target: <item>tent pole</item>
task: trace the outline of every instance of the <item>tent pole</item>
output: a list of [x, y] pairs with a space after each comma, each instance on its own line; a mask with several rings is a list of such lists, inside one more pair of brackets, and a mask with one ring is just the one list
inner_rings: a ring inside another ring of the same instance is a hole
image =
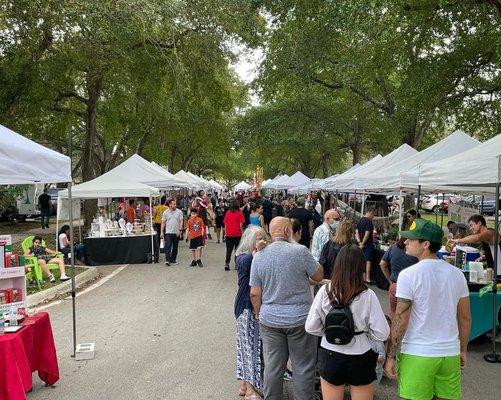
[[[154, 242], [153, 225], [152, 212], [153, 206], [151, 194], [150, 195], [149, 200], [150, 208], [150, 213], [149, 211], [150, 218], [151, 240], [152, 258], [152, 263], [153, 263], [155, 259], [154, 248]], [[157, 235], [161, 234], [157, 232]]]
[[365, 197], [365, 190], [363, 190], [362, 195], [361, 213], [363, 215], [364, 215]]
[[73, 218], [72, 195], [72, 182], [70, 182], [68, 186], [69, 215], [70, 231], [70, 251], [71, 274], [71, 286], [72, 308], [72, 318], [73, 340], [73, 353], [72, 357], [74, 358], [76, 354], [76, 290], [75, 273], [74, 250]]
[[[355, 223], [357, 219], [356, 212], [357, 196], [357, 192], [355, 189], [354, 194], [354, 198], [353, 209], [354, 221]], [[348, 195], [349, 197], [349, 194]]]
[[403, 205], [402, 194], [402, 190], [400, 190], [399, 195], [399, 238], [401, 235], [402, 226], [403, 220]]
[[438, 216], [439, 196], [437, 192], [436, 197], [437, 200], [436, 201], [435, 218], [435, 224], [439, 225], [438, 224]]
[[501, 363], [501, 355], [496, 353], [497, 318], [497, 294], [498, 270], [497, 266], [499, 255], [499, 232], [498, 234], [499, 226], [499, 197], [500, 193], [499, 182], [499, 156], [498, 159], [498, 180], [496, 183], [495, 206], [495, 213], [494, 242], [494, 252], [493, 256], [494, 266], [494, 276], [492, 284], [493, 288], [492, 289], [493, 324], [492, 331], [492, 353], [483, 356], [486, 362], [493, 363]]
[[419, 214], [420, 206], [421, 189], [421, 185], [418, 185], [418, 193], [417, 198], [416, 213]]

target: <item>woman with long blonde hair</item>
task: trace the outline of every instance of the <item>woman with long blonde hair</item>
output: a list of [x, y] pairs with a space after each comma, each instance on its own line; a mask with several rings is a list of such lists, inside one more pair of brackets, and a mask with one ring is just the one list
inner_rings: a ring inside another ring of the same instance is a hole
[[347, 220], [343, 220], [336, 228], [335, 232], [331, 240], [326, 243], [323, 248], [319, 260], [319, 262], [324, 269], [324, 279], [330, 279], [337, 255], [342, 247], [347, 244], [352, 243], [354, 237], [355, 229], [351, 221]]

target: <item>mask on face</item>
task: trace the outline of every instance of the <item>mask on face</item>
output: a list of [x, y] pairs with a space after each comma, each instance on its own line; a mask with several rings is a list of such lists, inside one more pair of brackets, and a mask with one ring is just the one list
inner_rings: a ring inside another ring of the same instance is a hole
[[333, 228], [333, 230], [337, 228], [338, 224], [338, 221], [334, 221], [329, 225], [332, 230]]

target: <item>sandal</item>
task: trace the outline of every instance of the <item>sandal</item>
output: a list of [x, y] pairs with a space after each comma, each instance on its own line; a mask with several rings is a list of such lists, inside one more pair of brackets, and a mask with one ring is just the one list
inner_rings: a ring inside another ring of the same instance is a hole
[[254, 394], [250, 396], [246, 396], [245, 395], [244, 400], [263, 400], [263, 398], [258, 394]]

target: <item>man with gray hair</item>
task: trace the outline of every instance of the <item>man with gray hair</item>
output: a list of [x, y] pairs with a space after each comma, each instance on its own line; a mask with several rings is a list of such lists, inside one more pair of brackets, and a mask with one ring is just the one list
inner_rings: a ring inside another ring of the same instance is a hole
[[263, 345], [264, 365], [264, 395], [266, 400], [283, 400], [283, 377], [289, 357], [294, 371], [293, 389], [295, 400], [313, 400], [317, 342], [316, 338], [305, 331], [305, 323], [312, 301], [309, 278], [319, 283], [323, 277], [323, 269], [315, 260], [308, 249], [303, 246], [293, 242], [291, 221], [287, 218], [277, 217], [270, 222], [270, 233], [273, 243], [255, 254], [252, 263], [250, 275], [250, 295], [255, 314], [260, 322], [260, 332]]
[[313, 235], [311, 250], [312, 254], [316, 261], [319, 261], [323, 247], [331, 238], [340, 220], [340, 216], [337, 210], [331, 209], [325, 212], [324, 216], [324, 220], [323, 224], [317, 227]]

